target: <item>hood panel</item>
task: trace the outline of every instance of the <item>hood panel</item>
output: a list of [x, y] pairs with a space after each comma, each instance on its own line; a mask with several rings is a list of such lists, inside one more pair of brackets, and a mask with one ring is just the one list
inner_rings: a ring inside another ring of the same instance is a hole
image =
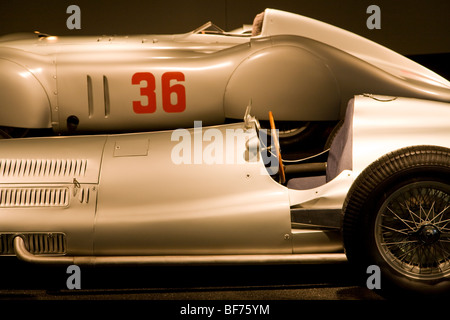
[[74, 179], [80, 183], [98, 183], [99, 173], [103, 148], [106, 138], [102, 136], [97, 137], [43, 138], [4, 140], [0, 141], [0, 185], [4, 184], [51, 183], [73, 183]]

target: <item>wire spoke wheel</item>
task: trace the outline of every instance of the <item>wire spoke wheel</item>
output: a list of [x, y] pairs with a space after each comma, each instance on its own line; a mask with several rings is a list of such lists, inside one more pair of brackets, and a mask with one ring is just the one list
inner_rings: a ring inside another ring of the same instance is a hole
[[349, 192], [344, 205], [343, 238], [347, 257], [362, 276], [369, 265], [379, 265], [381, 272], [382, 282], [381, 291], [389, 297], [419, 296], [423, 298], [439, 297], [450, 294], [450, 149], [434, 146], [410, 146], [387, 154], [371, 164], [358, 176]]
[[378, 212], [375, 222], [375, 228], [374, 232], [376, 245], [380, 253], [388, 264], [399, 273], [412, 279], [427, 280], [439, 279], [450, 275], [450, 187], [443, 183], [435, 181], [421, 181], [404, 186], [393, 193], [386, 199]]

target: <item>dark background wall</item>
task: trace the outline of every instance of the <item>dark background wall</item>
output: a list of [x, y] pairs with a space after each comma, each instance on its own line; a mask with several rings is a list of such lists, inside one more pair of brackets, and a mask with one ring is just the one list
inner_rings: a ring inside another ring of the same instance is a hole
[[[112, 35], [135, 34], [167, 34], [188, 32], [210, 20], [226, 30], [230, 30], [252, 22], [255, 15], [268, 7], [293, 12], [323, 21], [356, 33], [388, 47], [402, 54], [407, 55], [443, 75], [449, 78], [450, 28], [450, 1], [444, 0], [277, 0], [111, 0], [0, 0], [0, 35], [16, 32], [28, 32], [37, 30], [46, 33], [57, 35]], [[70, 15], [66, 11], [70, 4], [77, 4], [81, 10], [81, 30], [69, 30], [65, 24]], [[369, 30], [365, 24], [370, 14], [366, 13], [368, 5], [377, 4], [381, 10], [381, 29]]]
[[[38, 30], [42, 32], [59, 35], [85, 35], [151, 33], [180, 33], [189, 31], [209, 20], [211, 20], [226, 30], [230, 30], [244, 23], [251, 23], [255, 15], [268, 7], [290, 11], [321, 20], [354, 32], [387, 46], [403, 54], [418, 54], [450, 52], [450, 42], [449, 38], [450, 28], [450, 1], [446, 0], [318, 0], [150, 0], [143, 1], [133, 0], [36, 0], [32, 1], [18, 0], [0, 0], [0, 34]], [[77, 4], [81, 9], [81, 30], [69, 30], [66, 26], [66, 21], [69, 16], [65, 11], [70, 4]], [[369, 30], [366, 26], [366, 21], [369, 16], [365, 11], [370, 4], [377, 4], [381, 9], [381, 30]]]

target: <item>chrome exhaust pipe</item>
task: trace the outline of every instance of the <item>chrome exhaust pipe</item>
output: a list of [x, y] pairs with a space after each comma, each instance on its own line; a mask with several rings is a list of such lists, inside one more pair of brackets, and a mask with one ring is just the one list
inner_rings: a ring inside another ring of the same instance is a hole
[[347, 259], [344, 253], [308, 254], [258, 255], [198, 255], [150, 256], [66, 256], [36, 255], [29, 252], [22, 237], [16, 236], [14, 239], [14, 248], [16, 255], [19, 259], [29, 263], [55, 265], [53, 264], [74, 265], [82, 266], [85, 265], [91, 266], [100, 265], [190, 265], [234, 265], [257, 264], [325, 264], [346, 263]]

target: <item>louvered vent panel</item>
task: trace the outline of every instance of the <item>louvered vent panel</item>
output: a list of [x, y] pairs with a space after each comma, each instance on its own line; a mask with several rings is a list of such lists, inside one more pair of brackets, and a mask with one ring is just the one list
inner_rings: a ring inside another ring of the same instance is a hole
[[[29, 233], [20, 235], [24, 238], [27, 250], [34, 254], [66, 254], [66, 245], [65, 234], [61, 233]], [[16, 234], [0, 234], [0, 255], [15, 255], [13, 240]]]
[[56, 187], [52, 188], [0, 188], [0, 207], [64, 207], [69, 205], [69, 189], [65, 187]]
[[2, 159], [0, 162], [0, 174], [4, 177], [44, 177], [46, 176], [61, 177], [71, 176], [78, 177], [86, 175], [87, 165], [87, 159]]
[[12, 246], [11, 240], [9, 235], [2, 234], [1, 236], [0, 234], [0, 254], [4, 255], [9, 254], [13, 254], [14, 252]]
[[48, 254], [65, 253], [65, 238], [63, 234], [28, 234], [26, 238], [27, 238], [28, 249], [31, 253], [36, 254]]

